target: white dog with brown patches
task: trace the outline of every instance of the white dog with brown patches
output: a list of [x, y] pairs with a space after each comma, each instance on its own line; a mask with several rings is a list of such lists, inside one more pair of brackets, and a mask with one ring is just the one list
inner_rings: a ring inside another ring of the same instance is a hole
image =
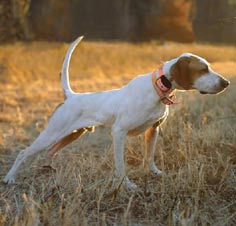
[[154, 153], [160, 124], [165, 120], [168, 115], [168, 105], [175, 104], [173, 97], [175, 90], [197, 90], [201, 93], [208, 94], [216, 94], [224, 90], [230, 84], [227, 80], [212, 70], [209, 64], [205, 59], [190, 53], [185, 53], [180, 56], [165, 63], [158, 69], [154, 72], [139, 76], [130, 81], [127, 85], [119, 89], [101, 92], [89, 93], [75, 93], [70, 89], [68, 68], [72, 52], [83, 37], [80, 37], [71, 44], [64, 59], [61, 76], [63, 89], [66, 97], [65, 102], [56, 109], [49, 122], [47, 127], [30, 146], [20, 152], [17, 157], [12, 167], [4, 179], [5, 183], [14, 183], [16, 174], [22, 163], [30, 156], [44, 149], [48, 149], [48, 155], [53, 156], [57, 151], [81, 136], [87, 131], [91, 131], [94, 127], [102, 125], [111, 127], [113, 139], [116, 175], [121, 178], [125, 178], [124, 181], [129, 188], [136, 188], [136, 185], [130, 181], [126, 175], [125, 170], [124, 152], [125, 140], [127, 135], [137, 135], [145, 131], [145, 160], [153, 171], [157, 174], [161, 174], [161, 172], [156, 166], [154, 162]]

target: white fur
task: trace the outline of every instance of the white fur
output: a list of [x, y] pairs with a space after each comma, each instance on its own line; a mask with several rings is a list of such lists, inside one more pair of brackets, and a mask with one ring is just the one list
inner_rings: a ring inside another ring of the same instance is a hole
[[[47, 127], [29, 147], [19, 153], [12, 167], [6, 176], [4, 181], [8, 183], [14, 183], [16, 174], [21, 164], [31, 155], [51, 146], [70, 133], [74, 130], [87, 127], [104, 125], [112, 128], [116, 174], [119, 178], [125, 176], [124, 148], [126, 135], [137, 135], [143, 132], [149, 133], [150, 139], [147, 139], [146, 149], [148, 150], [146, 154], [146, 160], [149, 166], [155, 173], [160, 174], [161, 172], [156, 166], [154, 162], [154, 154], [158, 131], [158, 127], [153, 129], [152, 125], [161, 117], [168, 114], [168, 107], [162, 104], [153, 87], [152, 80], [152, 73], [150, 73], [136, 77], [123, 87], [119, 89], [101, 92], [89, 93], [74, 93], [71, 89], [69, 83], [69, 78], [68, 69], [71, 55], [76, 45], [80, 42], [82, 38], [78, 38], [69, 48], [64, 61], [62, 71], [62, 86], [67, 98], [63, 104], [58, 108], [50, 119]], [[213, 73], [205, 78], [199, 78], [195, 84], [195, 88], [199, 90], [203, 89], [212, 91], [212, 84], [218, 83], [216, 77]], [[177, 62], [178, 58], [165, 63], [163, 69], [167, 77], [170, 77], [170, 69], [173, 64]], [[124, 180], [128, 187], [133, 188], [137, 186], [126, 177]]]
[[196, 80], [193, 86], [196, 89], [200, 91], [208, 93], [213, 94], [219, 93], [222, 89], [221, 84], [221, 80], [222, 82], [223, 77], [213, 71], [209, 65], [209, 72], [205, 74], [204, 74]]

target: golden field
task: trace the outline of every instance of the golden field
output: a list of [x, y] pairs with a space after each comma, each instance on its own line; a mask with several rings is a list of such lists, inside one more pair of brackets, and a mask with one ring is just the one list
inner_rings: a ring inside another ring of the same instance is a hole
[[[45, 158], [45, 152], [32, 157], [21, 169], [15, 185], [0, 184], [0, 225], [67, 225], [139, 225], [208, 225], [221, 226], [236, 225], [236, 83], [236, 48], [232, 46], [220, 46], [197, 44], [160, 43], [156, 42], [140, 44], [92, 42], [84, 41], [76, 50], [72, 58], [70, 70], [70, 78], [73, 89], [78, 92], [117, 88], [125, 84], [136, 75], [152, 71], [163, 61], [173, 58], [184, 52], [191, 52], [206, 58], [217, 72], [221, 73], [231, 81], [231, 85], [224, 93], [217, 95], [201, 95], [196, 92], [178, 93], [177, 97], [180, 104], [171, 108], [169, 118], [163, 126], [156, 149], [156, 163], [167, 175], [158, 177], [144, 169], [142, 163], [144, 144], [143, 135], [133, 138], [128, 138], [126, 144], [126, 162], [128, 175], [140, 188], [140, 192], [133, 192], [121, 187], [113, 187], [113, 173], [114, 169], [112, 143], [109, 129], [97, 128], [93, 134], [87, 134], [79, 140], [64, 149], [49, 163]], [[56, 106], [63, 101], [59, 74], [64, 56], [68, 47], [66, 43], [31, 42], [33, 43], [17, 43], [0, 46], [0, 179], [2, 180], [12, 164], [18, 152], [30, 144], [45, 127], [50, 116]]]

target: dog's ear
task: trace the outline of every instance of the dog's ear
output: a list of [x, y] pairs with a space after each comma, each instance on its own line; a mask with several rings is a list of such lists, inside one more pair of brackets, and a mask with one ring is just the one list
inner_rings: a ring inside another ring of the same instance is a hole
[[176, 63], [172, 65], [171, 69], [170, 70], [171, 76], [172, 78], [177, 84], [179, 86], [185, 90], [187, 90], [191, 89], [192, 81], [191, 82], [191, 77], [189, 65], [191, 61], [191, 58], [186, 56], [182, 57], [180, 57]]

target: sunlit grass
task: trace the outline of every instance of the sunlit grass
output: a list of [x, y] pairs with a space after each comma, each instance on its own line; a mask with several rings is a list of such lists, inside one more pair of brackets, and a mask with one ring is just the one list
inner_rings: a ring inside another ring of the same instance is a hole
[[[70, 70], [72, 87], [78, 92], [117, 88], [125, 84], [136, 75], [151, 71], [157, 67], [161, 61], [168, 60], [184, 52], [192, 52], [208, 59], [215, 70], [231, 80], [231, 85], [224, 93], [214, 96], [203, 96], [195, 92], [178, 94], [179, 105], [170, 108], [170, 116], [163, 127], [163, 131], [158, 141], [156, 156], [156, 164], [167, 173], [161, 178], [143, 170], [142, 160], [144, 144], [142, 136], [127, 139], [126, 148], [127, 171], [130, 177], [142, 191], [134, 194], [122, 188], [117, 193], [112, 186], [114, 167], [110, 131], [104, 128], [98, 128], [94, 134], [89, 134], [60, 152], [51, 164], [52, 168], [46, 167], [49, 163], [45, 162], [44, 154], [32, 158], [22, 169], [15, 186], [0, 185], [0, 224], [13, 225], [94, 225], [121, 225], [236, 225], [236, 219], [236, 117], [236, 52], [235, 47], [193, 44], [187, 45], [172, 43], [159, 44], [154, 42], [138, 45], [123, 43], [105, 43], [83, 42], [77, 49], [73, 56]], [[34, 43], [17, 43], [0, 47], [0, 174], [2, 179], [12, 164], [18, 152], [30, 144], [47, 124], [48, 119], [56, 106], [63, 100], [59, 76], [62, 60], [69, 45], [60, 43]]]

